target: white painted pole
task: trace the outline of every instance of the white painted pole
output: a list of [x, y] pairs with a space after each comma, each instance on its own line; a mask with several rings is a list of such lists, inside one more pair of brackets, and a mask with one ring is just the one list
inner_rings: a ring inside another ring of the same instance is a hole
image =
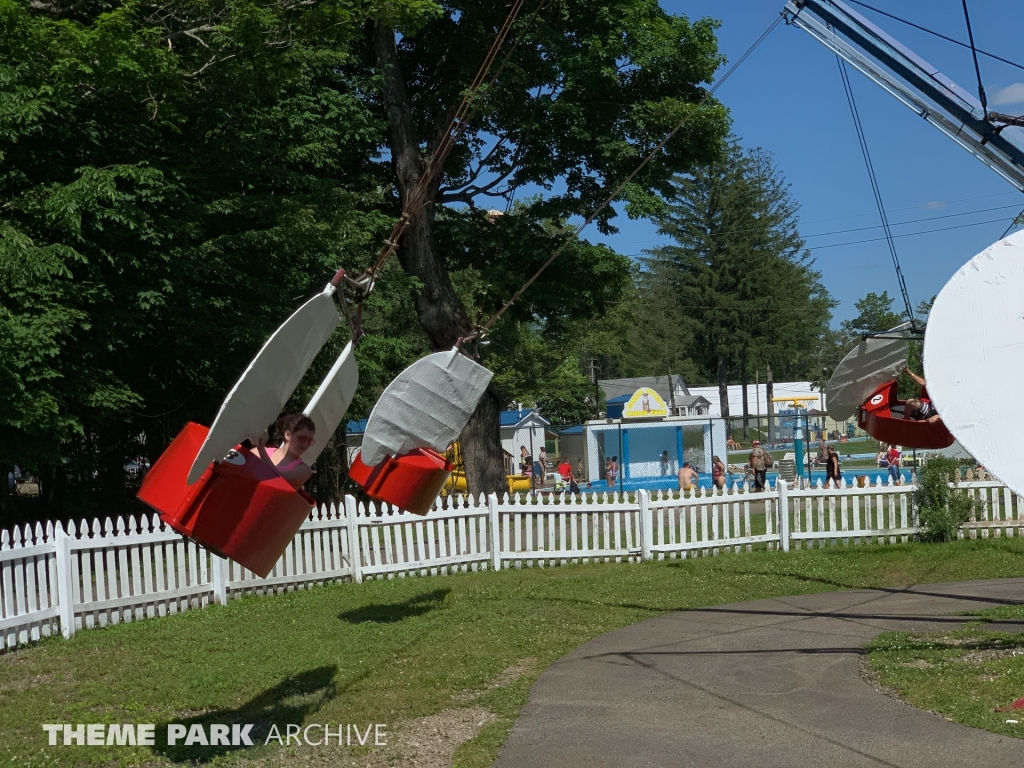
[[345, 507], [348, 532], [349, 555], [352, 582], [357, 583], [362, 583], [361, 562], [361, 555], [359, 539], [357, 516], [358, 503], [354, 496], [345, 495]]
[[75, 635], [74, 610], [72, 576], [73, 572], [71, 547], [72, 539], [58, 523], [55, 542], [56, 546], [56, 559], [58, 606], [62, 634], [66, 639]]
[[501, 569], [501, 559], [498, 502], [498, 496], [493, 493], [487, 496], [488, 506], [488, 513], [490, 536], [490, 543], [491, 565], [492, 570], [497, 571]]
[[779, 523], [778, 530], [781, 548], [785, 552], [790, 551], [789, 528], [790, 530], [789, 511], [788, 484], [780, 477], [777, 481], [779, 517]]
[[221, 605], [226, 605], [227, 601], [228, 563], [227, 559], [211, 553], [211, 564], [213, 580], [213, 598], [215, 603]]
[[652, 556], [653, 538], [653, 529], [649, 504], [650, 498], [648, 490], [640, 489], [637, 494], [639, 503], [639, 515], [641, 539], [641, 561], [645, 562], [651, 560]]

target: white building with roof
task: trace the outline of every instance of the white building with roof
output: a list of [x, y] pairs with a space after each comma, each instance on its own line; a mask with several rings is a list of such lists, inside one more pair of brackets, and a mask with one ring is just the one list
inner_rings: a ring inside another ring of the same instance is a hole
[[[794, 397], [814, 397], [816, 402], [807, 402], [805, 408], [825, 411], [825, 394], [813, 388], [811, 382], [776, 382], [773, 386], [773, 398]], [[766, 385], [762, 382], [757, 384], [751, 383], [747, 384], [748, 398], [748, 412], [750, 416], [768, 416]], [[688, 391], [693, 395], [701, 395], [711, 403], [709, 416], [718, 417], [722, 416], [719, 390], [717, 386], [691, 387]], [[729, 418], [743, 417], [742, 385], [728, 385]], [[788, 407], [785, 403], [776, 402], [774, 409], [775, 414]]]

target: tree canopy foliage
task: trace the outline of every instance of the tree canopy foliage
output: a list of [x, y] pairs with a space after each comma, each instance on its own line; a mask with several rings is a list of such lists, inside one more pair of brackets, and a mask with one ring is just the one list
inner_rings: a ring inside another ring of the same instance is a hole
[[[728, 125], [725, 109], [711, 98], [698, 107], [720, 62], [713, 22], [668, 15], [655, 0], [567, 0], [519, 17], [510, 34], [516, 52], [500, 64], [500, 77], [487, 87], [460, 146], [449, 156], [443, 175], [431, 180], [421, 208], [413, 210], [397, 256], [405, 270], [423, 284], [415, 299], [420, 322], [435, 348], [444, 349], [473, 332], [473, 325], [452, 281], [454, 249], [445, 248], [445, 226], [458, 218], [440, 210], [445, 202], [473, 208], [511, 202], [524, 186], [544, 191], [493, 223], [493, 239], [524, 239], [542, 247], [520, 248], [512, 261], [485, 273], [492, 295], [480, 297], [484, 318], [543, 264], [568, 233], [560, 231], [569, 216], [591, 214], [605, 198], [671, 130], [685, 120], [684, 130], [620, 193], [630, 215], [651, 215], [662, 210], [661, 196], [670, 190], [672, 176], [717, 156]], [[505, 7], [481, 0], [447, 0], [440, 14], [413, 30], [376, 20], [371, 26], [372, 65], [381, 78], [380, 101], [388, 122], [388, 147], [401, 203], [408, 205], [425, 171], [427, 161], [441, 144], [481, 60], [508, 11]], [[550, 272], [517, 301], [501, 321], [528, 325], [547, 333], [552, 306], [587, 305], [614, 283], [601, 274], [610, 261], [573, 263], [568, 252]], [[506, 486], [498, 439], [502, 394], [495, 385], [485, 395], [461, 437], [469, 487], [474, 492], [502, 491]], [[599, 229], [612, 232], [615, 209], [609, 206], [596, 218]]]
[[[15, 463], [41, 477], [43, 513], [64, 516], [132, 508], [123, 468], [134, 457], [154, 459], [187, 419], [209, 422], [228, 387], [276, 325], [341, 267], [357, 272], [367, 264], [401, 208], [404, 179], [398, 160], [409, 154], [422, 165], [476, 70], [507, 8], [478, 0], [377, 2], [373, 0], [240, 0], [148, 2], [109, 0], [0, 0], [0, 474]], [[427, 239], [405, 241], [365, 308], [366, 337], [358, 348], [362, 384], [350, 414], [364, 415], [383, 385], [412, 359], [445, 344], [492, 311], [569, 236], [568, 220], [592, 208], [683, 115], [691, 115], [684, 131], [622, 194], [631, 216], [658, 213], [673, 175], [716, 156], [728, 124], [726, 109], [712, 99], [695, 108], [720, 63], [712, 23], [666, 14], [654, 0], [568, 0], [519, 19], [505, 50], [516, 47], [439, 179], [424, 214]], [[531, 391], [551, 411], [578, 419], [590, 394], [579, 368], [582, 339], [631, 287], [629, 261], [610, 249], [575, 242], [497, 325], [484, 359], [498, 371], [497, 403]], [[403, 146], [394, 133], [394, 87], [405, 91], [412, 142]], [[294, 399], [299, 404], [345, 340], [339, 331]], [[502, 217], [484, 215], [485, 208], [521, 197]], [[606, 232], [613, 227], [611, 208], [598, 221]]]
[[[358, 20], [373, 8], [342, 2], [306, 4], [244, 2], [162, 5], [89, 3], [39, 5], [0, 0], [0, 75], [5, 85], [0, 107], [0, 205], [3, 233], [0, 243], [0, 465], [20, 464], [41, 476], [45, 503], [68, 512], [125, 504], [124, 463], [137, 455], [157, 456], [186, 419], [209, 421], [229, 385], [273, 328], [339, 266], [360, 267], [387, 225], [375, 158], [383, 126], [346, 71], [358, 62], [351, 49], [362, 40]], [[418, 346], [400, 321], [388, 344], [363, 349], [364, 373], [390, 375]], [[409, 285], [393, 281], [394, 301], [378, 300], [380, 312], [401, 315]]]
[[[645, 261], [646, 272], [640, 284], [640, 304], [658, 308], [666, 320], [652, 318], [651, 327], [676, 334], [672, 344], [683, 345], [696, 379], [717, 381], [722, 388], [731, 380], [743, 377], [748, 366], [771, 366], [777, 377], [803, 377], [809, 373], [812, 356], [828, 326], [834, 302], [822, 285], [798, 231], [797, 206], [770, 156], [761, 150], [744, 150], [734, 140], [720, 160], [696, 167], [690, 174], [676, 178], [666, 212], [658, 218], [662, 232], [674, 239], [676, 244], [653, 249]], [[676, 359], [677, 370], [684, 370], [684, 362]], [[723, 401], [723, 415], [727, 415], [727, 401]]]

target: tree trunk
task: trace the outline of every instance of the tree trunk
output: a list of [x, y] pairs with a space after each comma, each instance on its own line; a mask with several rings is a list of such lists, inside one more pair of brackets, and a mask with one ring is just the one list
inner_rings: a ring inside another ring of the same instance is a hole
[[329, 439], [328, 443], [317, 459], [316, 463], [317, 471], [315, 486], [315, 496], [319, 505], [339, 505], [343, 503], [342, 483], [348, 469], [347, 460], [346, 440], [347, 432], [344, 421]]
[[717, 369], [720, 403], [721, 416], [725, 421], [727, 437], [732, 438], [732, 426], [730, 418], [728, 391], [728, 368], [727, 359], [724, 354], [719, 354]]
[[[423, 198], [422, 205], [411, 212], [410, 222], [401, 240], [398, 257], [405, 271], [419, 280], [423, 286], [415, 301], [417, 315], [435, 350], [450, 350], [459, 338], [469, 334], [473, 328], [455, 291], [443, 260], [438, 252], [433, 233], [435, 203], [442, 174], [438, 174]], [[376, 65], [383, 82], [383, 98], [389, 132], [389, 143], [399, 191], [403, 206], [419, 181], [423, 171], [423, 160], [396, 48], [394, 30], [390, 26], [373, 23], [371, 29]], [[491, 385], [464, 429], [460, 441], [465, 462], [467, 483], [471, 493], [508, 492], [501, 452], [499, 415], [501, 404], [496, 389]]]
[[10, 467], [4, 464], [0, 463], [0, 480], [2, 480], [2, 486], [0, 486], [0, 528], [7, 528], [13, 525], [14, 520], [13, 507], [13, 498], [10, 493], [8, 473], [13, 471], [13, 465]]
[[743, 434], [744, 440], [749, 439], [749, 407], [748, 390], [747, 367], [747, 351], [745, 346], [741, 354], [742, 410], [743, 408]]
[[774, 406], [773, 397], [774, 395], [772, 374], [770, 364], [766, 368], [766, 401], [768, 420], [768, 441], [773, 443], [778, 442], [775, 435], [774, 412]]

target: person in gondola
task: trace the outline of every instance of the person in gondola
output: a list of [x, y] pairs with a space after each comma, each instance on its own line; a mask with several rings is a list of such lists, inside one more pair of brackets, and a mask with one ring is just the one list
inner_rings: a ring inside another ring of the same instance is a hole
[[[905, 400], [899, 400], [895, 402], [904, 406], [904, 418], [932, 423], [940, 421], [940, 417], [931, 401], [927, 399], [917, 398], [909, 398]], [[924, 378], [915, 374], [907, 368], [905, 373], [924, 390], [926, 386]]]
[[313, 473], [312, 468], [303, 461], [302, 454], [314, 444], [316, 427], [314, 421], [303, 414], [291, 414], [280, 417], [276, 424], [277, 433], [283, 436], [283, 444], [277, 447], [267, 445], [269, 435], [265, 432], [258, 442], [256, 449], [261, 459], [276, 469], [280, 475], [296, 489], [300, 488], [309, 480]]

